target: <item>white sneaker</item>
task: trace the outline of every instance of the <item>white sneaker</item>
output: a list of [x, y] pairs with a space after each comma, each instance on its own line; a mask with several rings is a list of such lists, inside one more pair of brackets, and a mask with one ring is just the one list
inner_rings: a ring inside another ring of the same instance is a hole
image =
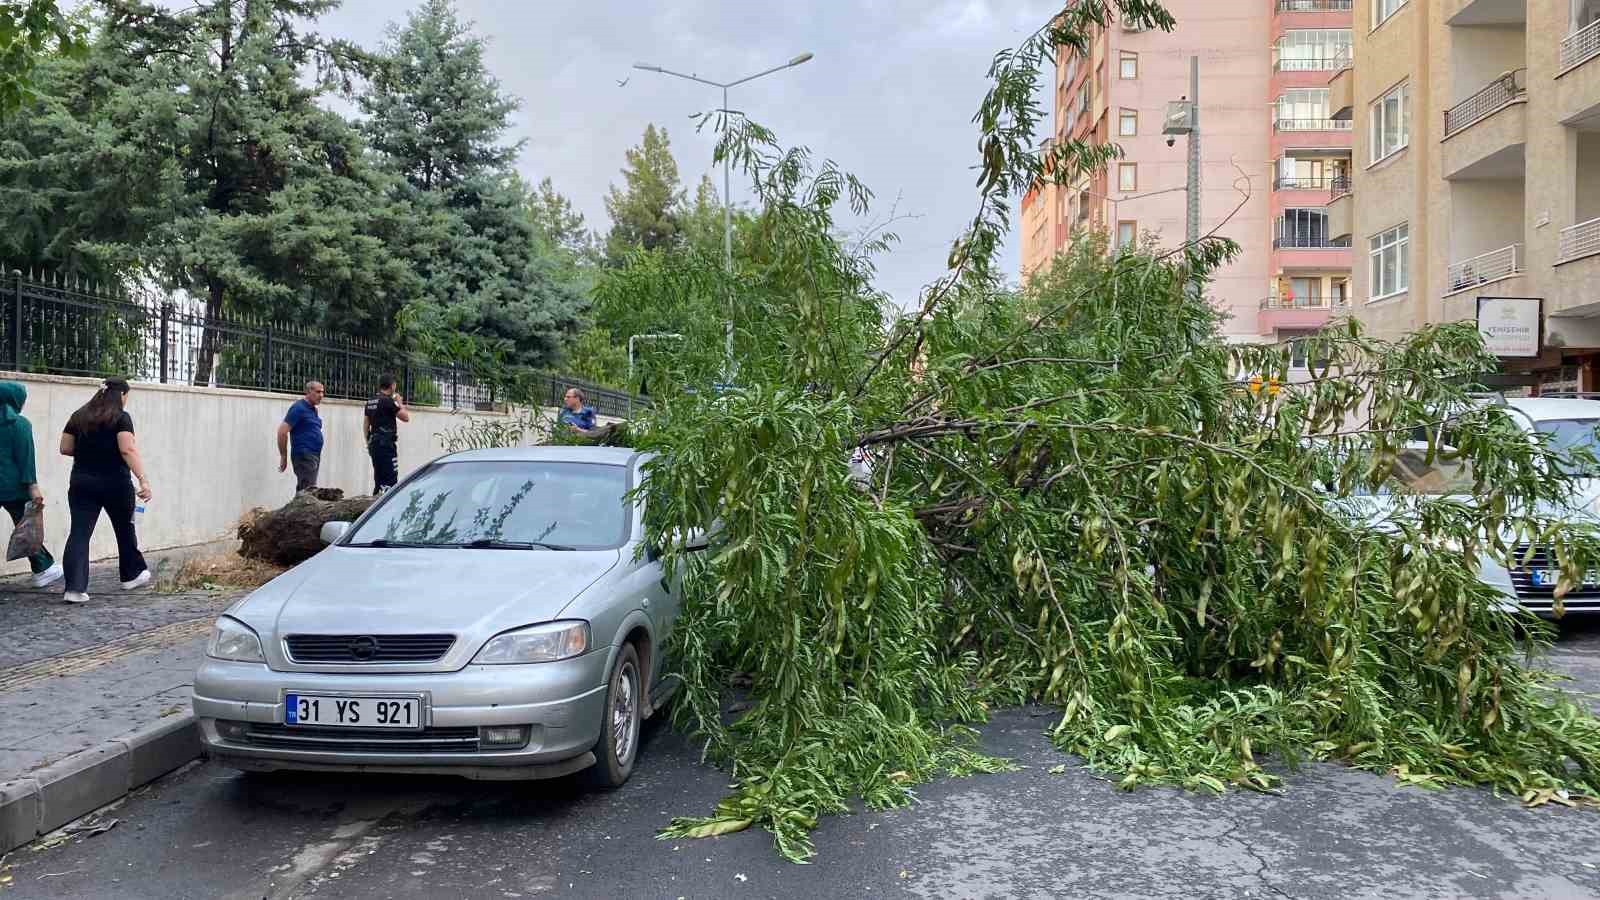
[[90, 599], [89, 594], [82, 592], [69, 592], [65, 593], [63, 598], [67, 603], [78, 604], [87, 603]]
[[64, 578], [64, 571], [61, 564], [56, 563], [43, 572], [32, 575], [32, 586], [39, 588], [46, 587]]
[[152, 582], [153, 577], [150, 571], [146, 569], [133, 579], [129, 581], [122, 582], [121, 586], [124, 591], [131, 591], [148, 585]]

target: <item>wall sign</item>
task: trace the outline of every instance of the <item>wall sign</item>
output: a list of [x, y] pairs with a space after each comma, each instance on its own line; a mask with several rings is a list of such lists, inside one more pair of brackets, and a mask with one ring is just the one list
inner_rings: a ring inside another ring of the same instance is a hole
[[1496, 356], [1506, 358], [1534, 358], [1540, 355], [1543, 333], [1542, 298], [1518, 297], [1479, 297], [1477, 301], [1477, 325], [1488, 352]]

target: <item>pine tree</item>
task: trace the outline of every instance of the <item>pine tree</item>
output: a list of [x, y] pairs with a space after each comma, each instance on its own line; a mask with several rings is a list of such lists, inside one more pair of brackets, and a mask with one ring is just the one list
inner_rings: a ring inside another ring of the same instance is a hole
[[681, 238], [681, 206], [684, 196], [679, 180], [678, 167], [672, 155], [667, 131], [651, 124], [647, 126], [640, 145], [626, 151], [626, 165], [622, 171], [624, 188], [612, 186], [604, 203], [613, 223], [606, 245], [606, 258], [616, 265], [633, 249], [652, 250], [674, 246]]

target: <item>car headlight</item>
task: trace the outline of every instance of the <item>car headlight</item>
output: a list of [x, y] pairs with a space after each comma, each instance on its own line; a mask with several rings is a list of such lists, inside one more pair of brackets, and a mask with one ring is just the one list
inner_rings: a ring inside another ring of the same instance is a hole
[[218, 659], [245, 662], [265, 662], [259, 637], [252, 629], [237, 620], [225, 616], [218, 619], [212, 631], [205, 655]]
[[583, 654], [590, 648], [590, 628], [586, 621], [564, 621], [547, 623], [509, 631], [490, 639], [475, 657], [474, 664], [517, 664], [559, 661]]

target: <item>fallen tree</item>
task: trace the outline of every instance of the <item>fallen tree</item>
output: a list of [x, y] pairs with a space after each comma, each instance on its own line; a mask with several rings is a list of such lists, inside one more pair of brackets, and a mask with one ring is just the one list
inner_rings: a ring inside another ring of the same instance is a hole
[[288, 504], [276, 510], [256, 509], [247, 514], [239, 524], [237, 535], [242, 541], [239, 554], [247, 559], [258, 560], [285, 567], [296, 565], [322, 550], [321, 529], [326, 523], [334, 521], [353, 521], [365, 512], [375, 500], [369, 496], [346, 498], [340, 489], [317, 488], [297, 494]]
[[[647, 483], [647, 531], [687, 580], [668, 665], [683, 686], [674, 714], [734, 776], [735, 789], [709, 816], [673, 820], [664, 836], [704, 836], [760, 825], [791, 860], [812, 855], [808, 832], [823, 813], [907, 803], [918, 782], [1006, 766], [978, 752], [970, 729], [990, 705], [1040, 701], [1060, 709], [1051, 739], [1124, 788], [1169, 783], [1199, 790], [1274, 789], [1297, 760], [1337, 760], [1415, 785], [1486, 784], [1533, 804], [1586, 802], [1600, 792], [1600, 723], [1527, 661], [1551, 632], [1532, 616], [1507, 612], [1477, 577], [1480, 556], [1512, 564], [1532, 544], [1551, 547], [1569, 590], [1600, 557], [1600, 537], [1588, 520], [1562, 513], [1569, 488], [1546, 445], [1528, 440], [1496, 407], [1474, 400], [1466, 386], [1496, 366], [1471, 326], [1430, 327], [1388, 344], [1343, 321], [1304, 343], [1312, 374], [1290, 384], [1290, 348], [1225, 345], [1205, 288], [1238, 248], [1212, 235], [1174, 250], [1119, 248], [1085, 238], [1023, 291], [1006, 290], [996, 267], [1011, 198], [1050, 178], [1067, 183], [1116, 151], [1059, 143], [1041, 162], [1032, 142], [1037, 66], [1060, 44], [1076, 45], [1113, 10], [1158, 28], [1172, 25], [1152, 3], [1076, 2], [1021, 50], [996, 58], [995, 86], [976, 119], [982, 132], [979, 213], [913, 316], [890, 316], [871, 284], [873, 239], [848, 246], [834, 237], [834, 207], [865, 208], [866, 189], [746, 121], [731, 121], [719, 148], [751, 176], [761, 198], [759, 264], [728, 280], [716, 262], [682, 251], [609, 273], [601, 290], [642, 305], [688, 286], [729, 301], [741, 364], [738, 391], [661, 396], [632, 429], [637, 447], [659, 451]], [[1407, 517], [1376, 527], [1345, 500], [1404, 487], [1391, 463], [1409, 441], [1470, 466], [1471, 497], [1415, 497]], [[721, 336], [710, 323], [683, 343], [678, 384], [709, 383], [717, 371]], [[671, 536], [716, 527], [708, 553], [686, 553]], [[749, 685], [748, 706], [729, 717], [725, 694], [735, 680]], [[875, 461], [864, 491], [847, 468], [856, 451]], [[1279, 391], [1253, 389], [1252, 374], [1285, 384]]]

